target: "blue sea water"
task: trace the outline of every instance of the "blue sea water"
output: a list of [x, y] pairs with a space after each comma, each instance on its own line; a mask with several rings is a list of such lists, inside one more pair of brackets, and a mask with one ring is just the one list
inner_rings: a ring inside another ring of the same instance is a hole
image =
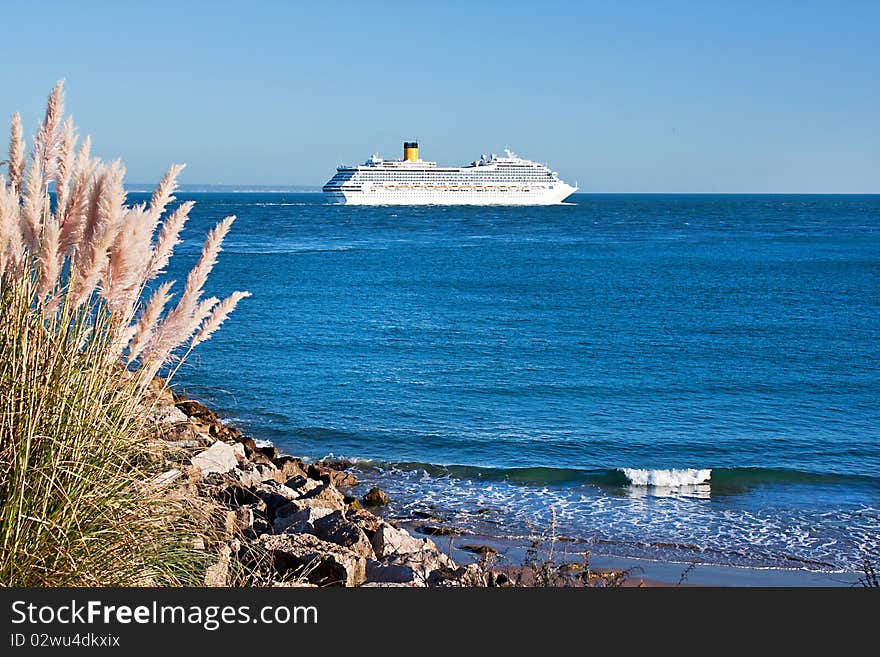
[[586, 540], [602, 554], [752, 566], [857, 571], [864, 557], [876, 558], [880, 549], [880, 196], [714, 195], [576, 195], [565, 205], [546, 207], [351, 207], [326, 205], [319, 194], [228, 194], [178, 194], [198, 202], [169, 274], [180, 282], [197, 257], [203, 231], [226, 214], [238, 215], [207, 289], [219, 297], [239, 288], [253, 292], [217, 335], [200, 347], [178, 374], [177, 383], [216, 407], [248, 432], [296, 455], [358, 457], [360, 478], [390, 491], [398, 514], [430, 508], [471, 531], [518, 537], [556, 521], [557, 533]]

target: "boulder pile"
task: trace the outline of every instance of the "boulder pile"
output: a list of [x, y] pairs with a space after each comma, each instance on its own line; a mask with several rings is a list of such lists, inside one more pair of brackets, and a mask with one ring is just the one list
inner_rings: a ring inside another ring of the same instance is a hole
[[158, 377], [149, 388], [150, 422], [159, 438], [183, 453], [179, 467], [164, 473], [151, 482], [152, 486], [187, 490], [190, 495], [204, 496], [220, 509], [218, 535], [224, 537], [215, 548], [216, 562], [206, 570], [206, 586], [231, 586], [233, 573], [251, 585], [285, 586], [412, 587], [439, 586], [489, 586], [501, 583], [491, 571], [478, 564], [459, 566], [429, 538], [418, 538], [368, 510], [389, 504], [388, 494], [375, 487], [360, 500], [348, 494], [359, 482], [342, 461], [308, 463], [279, 453], [274, 446], [259, 443], [223, 421], [203, 403], [172, 393]]

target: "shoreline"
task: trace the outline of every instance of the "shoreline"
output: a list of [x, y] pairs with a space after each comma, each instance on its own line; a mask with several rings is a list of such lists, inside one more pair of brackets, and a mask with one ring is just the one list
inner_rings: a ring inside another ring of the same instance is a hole
[[[686, 562], [614, 555], [595, 551], [588, 540], [559, 538], [554, 545], [547, 545], [545, 539], [531, 555], [532, 559], [556, 558], [555, 567], [576, 576], [583, 568], [585, 552], [589, 555], [587, 571], [590, 577], [605, 578], [610, 582], [625, 572], [627, 578], [615, 585], [634, 586], [788, 586], [859, 587], [859, 573], [835, 573], [804, 569], [767, 568]], [[440, 527], [431, 524], [431, 518], [408, 513], [392, 500], [390, 505], [370, 508], [374, 518], [404, 532], [427, 548], [433, 559], [449, 558], [438, 571], [445, 569], [448, 575], [455, 569], [466, 579], [478, 571], [485, 580], [501, 573], [522, 578], [530, 552], [530, 539], [501, 538], [484, 533], [468, 533], [447, 524], [439, 516]], [[257, 467], [266, 467], [265, 463], [290, 463], [299, 473], [328, 485], [332, 482], [339, 485], [336, 511], [344, 517], [347, 509], [362, 509], [359, 499], [350, 495], [355, 489], [370, 485], [357, 480], [355, 462], [346, 460], [312, 461], [282, 454], [273, 444], [248, 437], [232, 424], [224, 421], [205, 405], [183, 394], [174, 393], [174, 409], [183, 410], [189, 421], [208, 421], [209, 431], [245, 445], [248, 459], [255, 459]], [[473, 546], [481, 548], [483, 552], [475, 555]], [[382, 583], [365, 581], [366, 585], [382, 585]], [[313, 531], [303, 525], [304, 533]], [[240, 461], [241, 468], [251, 465]], [[471, 551], [461, 548], [471, 546]]]

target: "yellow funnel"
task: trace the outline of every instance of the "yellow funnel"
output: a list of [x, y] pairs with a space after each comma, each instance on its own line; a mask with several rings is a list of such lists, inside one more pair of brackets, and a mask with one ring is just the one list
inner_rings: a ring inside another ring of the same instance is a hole
[[418, 142], [404, 142], [404, 159], [409, 162], [414, 162], [418, 161], [419, 157], [418, 152]]

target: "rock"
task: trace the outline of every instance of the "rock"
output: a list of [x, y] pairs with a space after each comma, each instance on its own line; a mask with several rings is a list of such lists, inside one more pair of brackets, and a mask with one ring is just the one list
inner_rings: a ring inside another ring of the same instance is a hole
[[432, 520], [438, 522], [444, 522], [449, 521], [447, 517], [440, 514], [432, 511], [420, 510], [415, 510], [411, 512], [414, 517], [422, 519]]
[[449, 536], [460, 535], [461, 531], [455, 528], [447, 526], [429, 525], [423, 525], [418, 528], [418, 531], [424, 534], [434, 536]]
[[254, 469], [249, 469], [235, 468], [233, 471], [233, 475], [242, 486], [246, 488], [252, 488], [260, 484], [264, 481], [259, 472]]
[[497, 572], [493, 571], [489, 573], [487, 580], [487, 585], [491, 587], [507, 587], [514, 586], [515, 584], [508, 575], [502, 572]]
[[252, 529], [254, 524], [254, 513], [252, 507], [243, 506], [226, 512], [225, 521], [225, 529], [227, 534], [234, 535], [242, 533]]
[[375, 553], [383, 563], [408, 566], [414, 571], [417, 581], [427, 583], [429, 576], [436, 570], [444, 568], [454, 571], [457, 567], [456, 563], [446, 555], [441, 553], [433, 542], [428, 539], [417, 539], [413, 537], [406, 531], [395, 528], [389, 524], [383, 522], [373, 535], [372, 542]]
[[233, 470], [238, 464], [232, 447], [222, 441], [218, 441], [207, 449], [191, 458], [191, 464], [199, 469], [204, 477], [213, 473], [222, 474]]
[[436, 550], [427, 549], [422, 552], [398, 555], [382, 559], [383, 563], [391, 565], [403, 565], [408, 567], [414, 572], [416, 582], [422, 586], [428, 585], [432, 574], [437, 571], [453, 571], [458, 567], [452, 559]]
[[406, 587], [417, 586], [417, 584], [400, 583], [388, 582], [368, 582], [364, 584], [359, 588], [389, 588]]
[[329, 484], [325, 484], [307, 492], [302, 495], [301, 499], [321, 500], [325, 502], [334, 509], [343, 510], [345, 507], [344, 497], [336, 488]]
[[299, 476], [307, 477], [307, 474], [302, 467], [302, 462], [298, 459], [287, 456], [283, 456], [275, 459], [273, 463], [279, 472], [279, 481], [282, 483], [287, 480], [294, 477]]
[[363, 506], [358, 498], [350, 496], [344, 496], [344, 502], [346, 505], [346, 510], [353, 511], [362, 510]]
[[218, 417], [213, 411], [203, 404], [195, 400], [188, 399], [180, 395], [174, 395], [176, 408], [188, 417], [196, 419], [207, 425], [219, 425], [220, 421]]
[[412, 586], [417, 586], [424, 584], [418, 581], [415, 572], [409, 566], [402, 564], [392, 564], [368, 559], [366, 563], [366, 579], [368, 584], [388, 584]]
[[372, 560], [375, 556], [370, 541], [362, 530], [354, 523], [346, 520], [342, 511], [334, 511], [317, 519], [313, 523], [313, 533], [321, 539], [347, 548], [359, 555]]
[[384, 523], [381, 519], [366, 510], [353, 509], [350, 504], [346, 511], [346, 519], [358, 526], [372, 542], [372, 540], [376, 532]]
[[331, 480], [334, 485], [343, 488], [350, 488], [356, 486], [360, 483], [358, 479], [352, 473], [348, 472], [331, 471]]
[[382, 521], [372, 537], [372, 545], [376, 555], [380, 558], [399, 555], [417, 554], [427, 550], [437, 551], [436, 546], [428, 539], [416, 539], [407, 532], [396, 528]]
[[359, 480], [351, 473], [346, 471], [347, 468], [351, 467], [352, 463], [345, 460], [334, 460], [332, 461], [318, 461], [310, 467], [320, 473], [318, 477], [338, 487], [352, 487], [359, 484]]
[[246, 487], [237, 483], [233, 483], [215, 492], [215, 496], [217, 500], [230, 507], [235, 508], [246, 505], [251, 506], [256, 511], [263, 513], [267, 512], [267, 505], [250, 487]]
[[161, 426], [183, 424], [188, 422], [188, 416], [173, 405], [168, 406], [159, 406], [152, 409], [148, 416], [148, 422]]
[[232, 445], [234, 454], [238, 462], [242, 463], [246, 462], [246, 454], [245, 449], [243, 444], [239, 443], [234, 443], [236, 444]]
[[256, 450], [256, 445], [255, 441], [251, 438], [246, 436], [241, 436], [235, 440], [241, 443], [245, 448], [246, 454], [249, 458]]
[[481, 567], [477, 564], [469, 564], [469, 565], [456, 568], [454, 570], [446, 568], [440, 568], [432, 572], [428, 577], [428, 586], [453, 587], [486, 587], [488, 584], [488, 573]]
[[249, 453], [249, 458], [252, 463], [261, 465], [266, 466], [274, 466], [273, 461], [266, 455], [259, 451], [254, 451]]
[[289, 488], [274, 481], [270, 480], [253, 487], [253, 492], [266, 504], [266, 514], [270, 520], [274, 518], [277, 511], [288, 504], [293, 500], [299, 497], [298, 493]]
[[488, 545], [480, 544], [470, 544], [458, 546], [461, 550], [481, 555], [481, 556], [488, 557], [494, 556], [498, 554], [498, 550]]
[[278, 533], [316, 533], [314, 523], [325, 516], [334, 513], [332, 509], [324, 507], [317, 507], [301, 506], [294, 501], [277, 511], [273, 524], [273, 532]]
[[333, 459], [331, 460], [323, 460], [316, 462], [316, 465], [333, 470], [339, 471], [343, 471], [353, 466], [353, 463], [346, 459]]
[[295, 491], [296, 491], [299, 496], [304, 496], [312, 491], [322, 487], [321, 483], [315, 480], [300, 474], [286, 480], [285, 485]]
[[280, 477], [279, 470], [273, 465], [257, 464], [252, 467], [259, 475], [263, 481], [273, 480], [278, 483], [284, 484], [285, 480]]
[[214, 438], [207, 434], [202, 432], [195, 432], [195, 439], [201, 446], [208, 447], [214, 444], [216, 441]]
[[278, 453], [276, 447], [273, 445], [265, 445], [263, 446], [256, 446], [255, 452], [263, 455], [268, 458], [270, 462], [271, 462], [278, 457]]
[[164, 379], [155, 376], [148, 385], [144, 393], [146, 405], [159, 406], [173, 406], [175, 403], [174, 395]]
[[390, 498], [386, 493], [377, 487], [373, 487], [364, 495], [362, 499], [364, 506], [384, 506], [390, 504]]
[[358, 586], [365, 581], [366, 559], [343, 547], [326, 542], [310, 534], [281, 534], [279, 535], [265, 535], [260, 538], [260, 543], [272, 556], [274, 568], [284, 578], [304, 579], [320, 586]]
[[225, 587], [229, 585], [229, 570], [232, 551], [229, 545], [223, 544], [220, 550], [218, 562], [207, 568], [204, 581], [205, 586], [210, 587]]

